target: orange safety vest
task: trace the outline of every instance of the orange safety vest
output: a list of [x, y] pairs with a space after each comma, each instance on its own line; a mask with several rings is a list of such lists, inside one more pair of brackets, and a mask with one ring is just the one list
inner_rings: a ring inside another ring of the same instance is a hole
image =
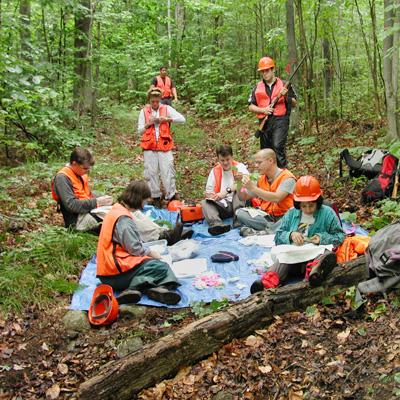
[[[214, 193], [219, 193], [221, 190], [222, 177], [223, 169], [221, 164], [217, 164], [213, 169], [215, 181], [214, 189]], [[234, 166], [238, 165], [238, 162], [234, 160], [232, 162], [233, 167]], [[236, 171], [232, 171], [233, 176], [235, 172]]]
[[[77, 199], [82, 200], [90, 199], [94, 198], [94, 197], [89, 187], [89, 178], [87, 174], [80, 176], [76, 175], [70, 167], [66, 166], [61, 169], [57, 174], [63, 174], [67, 176], [71, 182], [73, 187], [73, 191]], [[52, 196], [55, 201], [60, 203], [60, 200], [55, 190], [54, 178], [51, 185]]]
[[[158, 141], [156, 141], [156, 137], [155, 126], [154, 124], [145, 130], [141, 138], [141, 146], [143, 150], [164, 151], [170, 151], [174, 145], [170, 130], [170, 124], [167, 122], [162, 122], [159, 126], [159, 134]], [[149, 122], [152, 110], [150, 106], [146, 106], [144, 109], [145, 121], [146, 125]], [[167, 117], [167, 106], [162, 104], [159, 107], [159, 117]]]
[[124, 207], [120, 204], [116, 203], [104, 219], [100, 233], [97, 249], [97, 276], [114, 276], [123, 273], [132, 269], [146, 260], [151, 258], [147, 256], [135, 256], [130, 254], [121, 246], [112, 240], [114, 229], [119, 218], [126, 216], [133, 219], [132, 214]]
[[172, 96], [172, 84], [171, 80], [167, 75], [165, 78], [165, 83], [164, 80], [160, 77], [162, 76], [158, 76], [156, 77], [157, 81], [157, 85], [156, 86], [161, 89], [162, 94], [162, 98], [168, 98]]
[[[260, 208], [266, 212], [270, 215], [274, 217], [279, 217], [284, 215], [289, 209], [293, 207], [293, 194], [288, 194], [281, 202], [277, 203], [261, 199], [261, 204]], [[281, 183], [285, 180], [289, 178], [295, 179], [295, 176], [291, 172], [286, 169], [283, 169], [276, 179], [270, 184], [267, 179], [266, 174], [261, 176], [258, 181], [258, 187], [266, 191], [275, 193]]]
[[[268, 96], [266, 90], [266, 86], [263, 80], [258, 83], [255, 91], [255, 95], [258, 107], [265, 108], [269, 106], [272, 100], [279, 96], [279, 94], [284, 86], [283, 82], [280, 78], [276, 78], [276, 81], [271, 94], [271, 97]], [[287, 110], [284, 96], [282, 96], [275, 105], [274, 110], [272, 115], [277, 116], [282, 116], [286, 115]], [[266, 114], [256, 114], [259, 119], [263, 118], [267, 115]]]
[[352, 260], [356, 258], [360, 255], [364, 254], [371, 238], [367, 236], [354, 235], [354, 236], [346, 237], [343, 243], [337, 248], [336, 253], [338, 263], [343, 263]]

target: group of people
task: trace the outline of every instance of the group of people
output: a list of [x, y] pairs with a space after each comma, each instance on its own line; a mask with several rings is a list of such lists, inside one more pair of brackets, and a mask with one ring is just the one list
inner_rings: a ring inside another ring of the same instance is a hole
[[[182, 239], [190, 238], [193, 233], [190, 229], [185, 231], [183, 225], [178, 221], [173, 229], [162, 228], [151, 220], [142, 211], [146, 201], [160, 208], [163, 196], [166, 201], [178, 200], [172, 151], [174, 146], [171, 128], [171, 123], [185, 123], [185, 118], [170, 105], [178, 99], [176, 89], [168, 75], [166, 67], [161, 67], [159, 76], [155, 77], [148, 92], [148, 102], [139, 113], [138, 130], [144, 161], [144, 180], [135, 180], [128, 185], [114, 205], [111, 195], [96, 196], [92, 191], [89, 184], [88, 172], [95, 162], [94, 158], [88, 150], [77, 147], [71, 154], [69, 163], [56, 174], [52, 184], [52, 193], [64, 218], [65, 226], [99, 234], [97, 253], [97, 275], [100, 281], [121, 292], [118, 298], [119, 304], [139, 302], [143, 292], [150, 298], [165, 304], [176, 304], [181, 300], [176, 288], [180, 285], [169, 266], [156, 251], [147, 249], [144, 243], [165, 238], [170, 246]], [[224, 234], [232, 228], [225, 220], [233, 216], [233, 227], [241, 227], [241, 236], [275, 233], [275, 244], [291, 244], [301, 245], [306, 242], [338, 246], [345, 237], [338, 218], [334, 211], [323, 203], [322, 191], [315, 177], [305, 176], [298, 179], [286, 168], [285, 146], [288, 132], [290, 111], [297, 103], [294, 91], [285, 87], [282, 80], [276, 77], [274, 60], [264, 56], [258, 64], [262, 78], [253, 91], [249, 100], [249, 110], [257, 114], [263, 127], [260, 141], [261, 149], [255, 155], [259, 176], [255, 182], [244, 164], [234, 160], [231, 145], [221, 145], [216, 149], [217, 163], [211, 170], [206, 183], [205, 198], [201, 204], [204, 217], [208, 224], [208, 232], [213, 236]], [[276, 263], [251, 288], [252, 293], [284, 283], [291, 274], [302, 274], [310, 265], [303, 263], [292, 265]], [[314, 261], [309, 276], [310, 284], [319, 284], [336, 264], [335, 253], [327, 252]], [[274, 107], [270, 106], [275, 97], [279, 98]], [[99, 207], [107, 210], [99, 213]]]

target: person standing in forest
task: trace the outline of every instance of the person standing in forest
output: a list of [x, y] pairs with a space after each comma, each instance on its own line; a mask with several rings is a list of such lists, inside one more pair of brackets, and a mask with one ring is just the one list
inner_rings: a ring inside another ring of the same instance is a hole
[[176, 102], [178, 100], [176, 88], [171, 79], [168, 75], [167, 66], [162, 66], [159, 71], [159, 75], [153, 78], [151, 83], [150, 90], [156, 88], [160, 88], [162, 95], [161, 104], [165, 104], [171, 106], [172, 104], [172, 98]]
[[[264, 57], [259, 60], [258, 69], [262, 77], [252, 92], [249, 98], [249, 110], [257, 115], [261, 126], [266, 115], [268, 118], [261, 130], [260, 145], [260, 149], [269, 148], [274, 150], [276, 154], [279, 168], [285, 168], [287, 165], [286, 154], [286, 145], [289, 127], [289, 120], [291, 109], [297, 105], [296, 95], [291, 85], [288, 90], [284, 87], [285, 83], [280, 78], [275, 76], [275, 63], [273, 59], [269, 57]], [[278, 96], [281, 96], [274, 107], [271, 106], [271, 102]]]
[[180, 199], [176, 192], [175, 173], [172, 150], [174, 145], [170, 127], [171, 123], [186, 123], [185, 117], [170, 106], [165, 104], [161, 104], [161, 90], [157, 88], [149, 89], [148, 96], [149, 103], [140, 111], [138, 122], [138, 132], [141, 136], [141, 146], [143, 150], [144, 158], [144, 175], [150, 185], [152, 201], [155, 206], [161, 207], [161, 195], [160, 176], [164, 188], [166, 192], [164, 199], [168, 201]]

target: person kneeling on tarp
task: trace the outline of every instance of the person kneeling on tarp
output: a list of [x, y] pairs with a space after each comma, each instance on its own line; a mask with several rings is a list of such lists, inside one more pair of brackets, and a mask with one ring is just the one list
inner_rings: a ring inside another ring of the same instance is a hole
[[166, 262], [162, 261], [159, 253], [153, 250], [145, 249], [139, 235], [134, 218], [131, 213], [143, 207], [145, 201], [151, 197], [151, 191], [146, 181], [132, 181], [127, 187], [104, 219], [97, 248], [97, 276], [103, 284], [108, 284], [115, 290], [122, 292], [117, 299], [120, 304], [137, 303], [141, 298], [143, 292], [151, 299], [166, 304], [176, 304], [182, 299], [175, 290], [179, 285], [178, 280]]
[[[308, 242], [318, 245], [328, 245], [339, 246], [344, 240], [345, 236], [337, 216], [332, 208], [323, 204], [322, 190], [317, 179], [311, 176], [303, 176], [296, 183], [294, 191], [294, 206], [284, 216], [280, 227], [275, 235], [275, 245], [292, 244], [300, 246]], [[251, 294], [265, 289], [274, 288], [281, 284], [285, 284], [287, 278], [304, 276], [307, 267], [309, 270], [309, 281], [311, 286], [317, 286], [323, 281], [336, 265], [336, 254], [326, 250], [323, 254], [310, 261], [289, 264], [285, 263], [275, 262], [260, 280], [255, 281], [251, 287]]]

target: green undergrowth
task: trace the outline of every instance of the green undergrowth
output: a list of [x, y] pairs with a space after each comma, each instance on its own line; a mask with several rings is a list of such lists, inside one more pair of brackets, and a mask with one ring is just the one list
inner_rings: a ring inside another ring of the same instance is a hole
[[88, 260], [94, 253], [96, 249], [97, 238], [91, 234], [74, 232], [61, 227], [51, 226], [46, 225], [39, 231], [29, 233], [18, 237], [16, 245], [0, 254], [0, 290], [2, 294], [0, 298], [0, 308], [2, 312], [19, 311], [30, 305], [37, 305], [41, 306], [55, 301], [56, 296], [60, 294], [71, 294], [77, 287], [77, 279], [84, 261]]

